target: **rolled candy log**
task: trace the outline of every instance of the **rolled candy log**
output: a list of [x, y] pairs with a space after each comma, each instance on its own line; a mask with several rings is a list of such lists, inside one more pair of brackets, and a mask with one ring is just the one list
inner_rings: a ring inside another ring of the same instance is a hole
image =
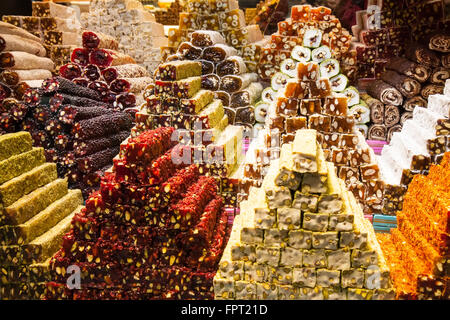
[[247, 68], [245, 63], [242, 57], [238, 56], [230, 56], [223, 61], [218, 64], [216, 68], [216, 73], [221, 77], [225, 76], [226, 75], [239, 75], [247, 72]]
[[400, 119], [400, 112], [399, 107], [391, 105], [387, 105], [385, 106], [384, 115], [384, 122], [385, 126], [389, 128], [398, 123], [399, 123]]
[[103, 70], [102, 74], [106, 82], [111, 82], [117, 78], [137, 78], [150, 76], [149, 75], [148, 71], [143, 67], [139, 65], [135, 64], [123, 64], [125, 65], [120, 65], [108, 68]]
[[104, 49], [95, 49], [90, 53], [89, 58], [89, 62], [98, 66], [101, 68], [112, 66], [115, 66], [127, 64], [134, 64], [137, 62], [133, 58], [128, 55], [121, 53], [117, 51]]
[[439, 58], [436, 53], [421, 45], [417, 43], [409, 44], [405, 50], [405, 54], [406, 58], [415, 62], [422, 65], [426, 65], [428, 67], [437, 67], [440, 63]]
[[232, 94], [231, 99], [231, 106], [235, 108], [238, 107], [242, 107], [254, 104], [261, 94], [263, 89], [261, 83], [257, 82], [253, 82], [250, 86], [245, 89]]
[[120, 78], [118, 78], [111, 82], [109, 86], [109, 89], [115, 93], [120, 93], [129, 91], [131, 86], [130, 82], [124, 79]]
[[367, 104], [370, 109], [370, 117], [372, 122], [376, 124], [380, 124], [384, 123], [384, 104], [380, 101], [379, 100], [374, 98], [367, 94], [363, 94], [362, 96], [361, 94], [361, 99]]
[[214, 97], [221, 100], [223, 105], [225, 106], [229, 106], [231, 103], [231, 96], [228, 92], [222, 91], [215, 91], [214, 93]]
[[119, 45], [117, 41], [117, 40], [110, 36], [102, 33], [89, 31], [85, 31], [82, 35], [82, 44], [84, 48], [93, 49], [98, 49], [96, 48], [105, 49], [118, 50]]
[[449, 68], [439, 67], [435, 69], [432, 71], [429, 81], [433, 84], [444, 85], [446, 80], [450, 78], [450, 70]]
[[99, 80], [101, 76], [101, 72], [98, 66], [91, 64], [90, 64], [85, 67], [84, 66], [83, 73], [84, 75], [88, 80], [93, 81]]
[[385, 126], [381, 124], [373, 124], [375, 125], [371, 125], [367, 133], [368, 139], [375, 140], [386, 140], [387, 136], [387, 131], [386, 126]]
[[178, 48], [177, 53], [177, 54], [181, 55], [184, 59], [191, 60], [196, 60], [201, 58], [203, 52], [203, 48], [197, 47], [196, 47], [189, 42], [183, 42], [183, 44], [182, 42]]
[[[114, 101], [114, 106], [119, 108], [121, 110], [127, 111], [126, 109], [132, 108], [136, 106], [136, 97], [133, 93], [129, 92], [125, 92], [118, 95], [117, 95], [115, 103]], [[131, 110], [127, 110], [133, 113], [135, 111]]]
[[244, 73], [246, 74], [238, 75], [229, 75], [222, 77], [220, 87], [220, 89], [229, 93], [233, 93], [237, 91], [242, 90], [250, 85], [251, 83], [256, 82], [258, 77], [256, 73]]
[[9, 23], [4, 22], [0, 21], [0, 34], [4, 35], [5, 34], [9, 35], [13, 35], [21, 37], [38, 43], [41, 43], [41, 39], [38, 37], [32, 34], [21, 28], [15, 26]]
[[421, 88], [421, 84], [417, 81], [407, 76], [403, 75], [391, 70], [388, 70], [382, 74], [381, 79], [387, 83], [390, 84], [400, 91], [405, 97], [410, 98], [417, 96], [420, 92]]
[[59, 96], [60, 94], [62, 100], [62, 104], [65, 104], [79, 106], [90, 106], [88, 107], [96, 106], [100, 106], [104, 108], [111, 108], [111, 105], [100, 101], [94, 100], [87, 98], [69, 94], [63, 93], [59, 93]]
[[395, 71], [406, 76], [411, 77], [415, 79], [420, 82], [425, 82], [430, 75], [430, 71], [425, 65], [421, 65], [407, 59], [399, 57], [394, 57], [385, 65], [386, 69]]
[[[98, 80], [94, 81], [92, 81], [89, 83], [87, 88], [95, 91], [100, 94], [100, 100], [101, 98], [103, 102], [103, 100], [110, 92], [110, 88], [106, 82]], [[127, 86], [127, 84], [124, 85]]]
[[59, 113], [58, 119], [62, 122], [68, 124], [73, 124], [81, 120], [93, 118], [105, 114], [111, 113], [115, 112], [111, 109], [107, 109], [103, 107], [93, 106], [79, 106], [65, 105]]
[[132, 125], [132, 121], [131, 117], [127, 114], [122, 112], [114, 112], [116, 113], [107, 114], [93, 118], [80, 121], [81, 122], [76, 123], [72, 130], [75, 138], [78, 139], [90, 139], [110, 135], [122, 131], [131, 129]]
[[396, 88], [381, 80], [376, 80], [370, 82], [367, 88], [367, 93], [371, 96], [376, 98], [385, 104], [389, 104], [397, 106], [401, 105], [403, 102], [403, 96]]
[[208, 90], [215, 91], [219, 90], [220, 86], [220, 78], [218, 75], [214, 74], [207, 74], [209, 75], [204, 75], [200, 78], [202, 78], [202, 89], [206, 89]]
[[0, 81], [4, 81], [7, 84], [13, 86], [17, 85], [20, 82], [32, 80], [43, 80], [52, 77], [52, 73], [48, 70], [42, 69], [35, 69], [31, 70], [7, 70], [3, 71], [0, 75]]
[[411, 112], [404, 112], [401, 117], [400, 120], [400, 124], [402, 125], [407, 121], [405, 120], [412, 119], [413, 115], [413, 113]]
[[71, 95], [88, 98], [89, 99], [99, 101], [101, 100], [101, 96], [95, 91], [88, 88], [77, 85], [71, 81], [59, 76], [46, 80], [43, 86], [44, 91], [51, 92], [65, 93]]
[[386, 141], [390, 142], [390, 141], [392, 137], [395, 132], [400, 132], [402, 128], [402, 125], [400, 124], [396, 124], [388, 129], [387, 134], [387, 139]]
[[230, 56], [234, 56], [238, 55], [238, 51], [234, 48], [224, 44], [215, 44], [215, 45], [208, 47], [203, 50], [202, 58], [205, 60], [210, 61], [216, 64], [220, 62], [225, 60], [226, 58]]
[[426, 108], [427, 106], [427, 101], [420, 96], [419, 95], [405, 101], [403, 108], [407, 111], [412, 111], [417, 107], [422, 107]]
[[444, 86], [440, 85], [432, 84], [430, 84], [423, 87], [420, 93], [422, 97], [426, 100], [428, 100], [428, 97], [431, 95], [438, 94], [442, 94], [444, 90]]
[[441, 65], [445, 68], [450, 68], [450, 54], [445, 54], [441, 56]]
[[60, 67], [59, 72], [60, 76], [69, 80], [73, 80], [73, 79], [82, 77], [83, 73], [83, 69], [78, 64], [74, 63], [69, 63]]
[[201, 47], [207, 47], [212, 46], [216, 44], [226, 44], [226, 41], [222, 34], [216, 31], [206, 30], [197, 30], [192, 33], [190, 37], [191, 42], [194, 46]]
[[78, 64], [82, 66], [85, 66], [89, 64], [89, 50], [85, 48], [76, 48], [72, 51], [71, 56], [71, 62]]
[[214, 63], [213, 63], [210, 61], [200, 59], [200, 60], [197, 61], [201, 63], [201, 64], [202, 75], [211, 74], [209, 73], [214, 73], [215, 67]]
[[4, 34], [0, 34], [0, 52], [5, 51], [20, 51], [43, 57], [46, 55], [46, 51], [44, 47], [39, 43], [29, 39], [23, 38], [19, 36], [15, 35]]
[[83, 140], [78, 140], [74, 141], [73, 148], [75, 156], [79, 157], [89, 155], [100, 151], [112, 146], [117, 146], [123, 141], [130, 135], [129, 131], [125, 130], [127, 131], [122, 131], [118, 133], [110, 135], [106, 137], [102, 137], [89, 140], [81, 141]]
[[0, 53], [0, 68], [18, 70], [43, 69], [53, 71], [55, 67], [53, 61], [48, 58], [44, 57], [40, 57], [26, 52], [16, 51], [9, 52]]
[[438, 34], [433, 36], [432, 36], [429, 41], [429, 47], [431, 50], [438, 51], [444, 53], [449, 53], [450, 51], [450, 35], [446, 34]]

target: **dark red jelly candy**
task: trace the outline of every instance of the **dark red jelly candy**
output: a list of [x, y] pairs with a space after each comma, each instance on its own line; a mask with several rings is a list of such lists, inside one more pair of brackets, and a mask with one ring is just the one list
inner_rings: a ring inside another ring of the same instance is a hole
[[71, 61], [74, 63], [79, 64], [83, 66], [86, 66], [89, 62], [89, 52], [87, 49], [83, 48], [78, 48], [74, 49], [71, 55]]
[[69, 79], [67, 80], [72, 80], [76, 78], [78, 78], [82, 76], [82, 71], [80, 66], [76, 64], [70, 63], [67, 64], [62, 66], [59, 71], [60, 75], [64, 78]]
[[105, 68], [110, 66], [113, 60], [112, 56], [105, 50], [101, 49], [96, 49], [91, 52], [89, 56], [89, 62], [98, 66], [101, 68]]

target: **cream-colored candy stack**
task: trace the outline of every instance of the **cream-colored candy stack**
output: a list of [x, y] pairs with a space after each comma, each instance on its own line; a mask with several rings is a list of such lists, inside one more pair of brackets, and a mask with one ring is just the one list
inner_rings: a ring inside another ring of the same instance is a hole
[[156, 22], [153, 14], [146, 10], [140, 2], [135, 0], [95, 0], [90, 2], [89, 12], [81, 14], [81, 23], [87, 29], [104, 33], [118, 39], [120, 51], [133, 57], [138, 63], [146, 67], [149, 72], [153, 71], [160, 61], [160, 47], [168, 45], [167, 39], [164, 35], [164, 28], [162, 24]]
[[317, 141], [317, 134], [315, 130], [304, 129], [297, 131], [294, 141], [283, 145], [279, 159], [271, 162], [270, 168], [260, 188], [251, 188], [248, 200], [242, 202], [240, 214], [235, 219], [230, 238], [219, 266], [219, 270], [214, 279], [215, 299], [393, 299], [395, 295], [389, 279], [389, 271], [370, 222], [364, 219], [363, 213], [352, 193], [346, 190], [344, 182], [337, 178], [333, 164], [325, 161], [322, 149]]

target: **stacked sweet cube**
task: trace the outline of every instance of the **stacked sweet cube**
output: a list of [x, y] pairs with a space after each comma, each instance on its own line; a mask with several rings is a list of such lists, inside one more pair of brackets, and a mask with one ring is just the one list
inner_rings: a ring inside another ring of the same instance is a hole
[[9, 98], [0, 101], [1, 110], [5, 110], [0, 116], [0, 127], [3, 132], [29, 131], [36, 145], [45, 149], [45, 155], [48, 161], [57, 162], [58, 177], [68, 177], [70, 187], [81, 188], [85, 196], [94, 188], [98, 187], [101, 174], [112, 165], [112, 159], [119, 153], [119, 144], [129, 136], [133, 121], [132, 115], [119, 111], [111, 104], [102, 102], [102, 97], [99, 92], [82, 86], [62, 77], [55, 77], [45, 80], [40, 89], [30, 89], [25, 92], [22, 102]]
[[[147, 131], [122, 143], [120, 156], [115, 160], [113, 169], [102, 178], [100, 189], [90, 195], [84, 208], [73, 217], [71, 231], [64, 236], [62, 248], [55, 254], [50, 263], [54, 276], [53, 281], [48, 284], [47, 299], [63, 298], [76, 299], [211, 299], [213, 295], [212, 281], [224, 247], [224, 237], [227, 230], [227, 214], [223, 207], [223, 199], [218, 193], [218, 185], [214, 178], [201, 175], [199, 165], [176, 161], [184, 145], [178, 144], [172, 126]], [[70, 290], [66, 287], [67, 267], [75, 264], [81, 269], [81, 290]]]
[[[239, 4], [237, 0], [193, 0], [186, 3], [186, 12], [180, 13], [179, 26], [177, 29], [169, 29], [169, 45], [162, 51], [164, 59], [170, 54], [174, 54], [182, 43], [190, 41], [192, 32], [199, 30], [205, 30], [216, 31], [220, 33], [228, 46], [232, 47], [238, 51], [239, 55], [243, 57], [247, 65], [248, 69], [255, 72], [261, 47], [265, 43], [264, 37], [258, 25], [246, 25], [245, 17], [243, 11], [239, 9]], [[196, 48], [198, 51], [202, 48]]]
[[56, 69], [62, 65], [70, 61], [70, 53], [73, 46], [79, 46], [81, 42], [80, 33], [81, 29], [81, 25], [78, 19], [74, 8], [58, 4], [48, 1], [33, 1], [32, 6], [32, 16], [3, 16], [3, 21], [10, 23], [23, 28], [42, 39], [48, 55], [55, 63]]
[[326, 162], [315, 131], [306, 129], [297, 131], [294, 141], [283, 145], [280, 159], [272, 161], [268, 172], [261, 187], [251, 189], [249, 199], [241, 203], [241, 213], [235, 219], [230, 238], [219, 265], [219, 270], [214, 279], [214, 292], [217, 299], [392, 299], [395, 294], [391, 287], [388, 269], [370, 222], [364, 219], [363, 213], [352, 193], [346, 190], [344, 182], [337, 177], [333, 163]]
[[324, 7], [320, 7], [314, 8], [309, 5], [300, 5], [291, 7], [291, 17], [284, 21], [278, 22], [278, 32], [272, 35], [270, 43], [264, 47], [259, 54], [258, 73], [263, 80], [270, 80], [273, 75], [280, 70], [280, 66], [281, 62], [290, 56], [290, 52], [298, 45], [302, 46], [308, 43], [307, 47], [316, 48], [322, 45], [328, 46], [332, 51], [333, 57], [339, 60], [341, 64], [342, 72], [352, 80], [354, 80], [356, 68], [356, 54], [353, 50], [349, 50], [351, 42], [351, 36], [348, 31], [342, 28], [339, 20], [331, 14], [331, 9]]
[[43, 148], [33, 148], [33, 140], [28, 132], [16, 133], [0, 135], [0, 283], [0, 299], [40, 299], [44, 294], [46, 283], [50, 278], [49, 271], [49, 259], [58, 249], [61, 245], [63, 235], [69, 230], [71, 220], [83, 201], [80, 190], [68, 190], [67, 179], [61, 179], [57, 177], [56, 163], [46, 163]]
[[143, 109], [136, 114], [136, 126], [132, 131], [132, 135], [151, 129], [172, 126], [176, 129], [178, 138], [185, 147], [185, 155], [191, 163], [202, 164], [205, 170], [205, 174], [220, 178], [223, 182], [221, 190], [224, 194], [227, 205], [235, 206], [237, 198], [237, 184], [231, 182], [233, 173], [242, 160], [243, 156], [243, 137], [244, 131], [242, 126], [228, 125], [229, 119], [226, 113], [222, 100], [214, 98], [214, 94], [211, 90], [201, 89], [201, 72], [202, 66], [200, 62], [184, 60], [165, 63], [160, 65], [157, 70], [157, 77], [154, 88], [147, 91], [146, 96], [147, 102]]
[[401, 131], [394, 134], [390, 144], [385, 146], [378, 161], [382, 177], [386, 184], [385, 199], [383, 206], [383, 212], [392, 215], [401, 210], [405, 192], [414, 175], [419, 174], [427, 174], [431, 164], [439, 164], [445, 152], [449, 150], [450, 132], [450, 80], [447, 80], [444, 94], [431, 95], [428, 100], [428, 108], [416, 107], [413, 112], [413, 117], [405, 122]]
[[104, 33], [111, 36], [119, 41], [119, 48], [120, 52], [127, 54], [134, 58], [137, 63], [145, 67], [149, 72], [153, 71], [160, 61], [160, 47], [167, 45], [167, 39], [164, 34], [164, 28], [162, 24], [155, 22], [155, 18], [153, 14], [144, 8], [140, 1], [133, 0], [98, 0], [90, 2], [89, 12], [81, 14], [81, 22], [84, 28], [94, 31]]
[[379, 78], [383, 72], [386, 64], [391, 58], [405, 54], [405, 46], [409, 41], [413, 40], [417, 41], [422, 40], [432, 34], [437, 30], [441, 30], [448, 33], [449, 28], [448, 17], [445, 17], [445, 1], [439, 0], [407, 0], [403, 1], [393, 0], [372, 0], [367, 2], [367, 9], [356, 13], [356, 20], [357, 24], [352, 27], [353, 35], [356, 39], [355, 46], [357, 51], [358, 71], [358, 78], [375, 79]]
[[227, 45], [225, 39], [221, 33], [217, 31], [203, 30], [193, 31], [190, 37], [190, 41], [186, 41], [180, 44], [176, 54], [169, 56], [167, 60], [172, 61], [188, 60], [201, 62], [202, 68], [202, 89], [214, 91], [215, 97], [221, 100], [225, 108], [229, 123], [242, 125], [251, 128], [255, 122], [255, 114], [253, 106], [254, 102], [258, 99], [262, 91], [263, 87], [258, 81], [258, 75], [250, 70], [244, 60], [236, 49], [231, 46]]
[[379, 177], [379, 172], [374, 153], [365, 141], [363, 134], [359, 132], [356, 123], [363, 123], [370, 112], [364, 104], [360, 102], [359, 93], [355, 88], [349, 87], [345, 76], [339, 73], [339, 62], [331, 57], [331, 52], [323, 45], [317, 55], [311, 54], [300, 57], [299, 52], [307, 53], [309, 49], [298, 45], [290, 57], [282, 63], [282, 71], [272, 77], [272, 87], [264, 90], [262, 96], [263, 102], [255, 107], [257, 115], [265, 114], [265, 128], [258, 133], [258, 137], [251, 143], [244, 163], [242, 188], [245, 193], [251, 185], [259, 186], [272, 160], [280, 157], [280, 146], [293, 141], [297, 130], [305, 128], [318, 130], [318, 140], [324, 150], [326, 160], [335, 163], [338, 176], [344, 180], [362, 206], [365, 213], [369, 215], [381, 211], [383, 184]]
[[[160, 23], [164, 25], [177, 25], [179, 22], [179, 16], [183, 9], [183, 7], [179, 0], [174, 0], [176, 1], [171, 2], [169, 7], [167, 8], [154, 8], [149, 10], [154, 14], [156, 21], [156, 22]], [[143, 7], [147, 8], [146, 6]]]
[[379, 235], [379, 240], [389, 266], [393, 283], [399, 299], [437, 299], [450, 300], [450, 292], [449, 229], [450, 188], [448, 182], [450, 178], [450, 153], [446, 152], [440, 165], [432, 165], [429, 172], [428, 176], [416, 175], [410, 184], [406, 193], [402, 211], [398, 212], [398, 228], [392, 229], [390, 235]]
[[0, 22], [0, 41], [3, 45], [0, 45], [0, 66], [2, 70], [0, 73], [0, 82], [2, 82], [6, 91], [8, 86], [16, 91], [23, 91], [25, 87], [36, 87], [40, 85], [44, 79], [51, 77], [54, 70], [55, 66], [51, 59], [46, 57], [46, 51], [44, 47], [41, 43], [41, 39], [35, 36], [23, 29], [7, 23]]

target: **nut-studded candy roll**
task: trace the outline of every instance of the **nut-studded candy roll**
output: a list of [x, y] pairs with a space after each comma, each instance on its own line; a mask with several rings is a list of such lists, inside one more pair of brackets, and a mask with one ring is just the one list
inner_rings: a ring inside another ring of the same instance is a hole
[[427, 106], [427, 101], [420, 96], [419, 95], [414, 97], [413, 97], [405, 101], [403, 108], [407, 111], [412, 111], [417, 107], [421, 107], [426, 108]]
[[420, 83], [413, 79], [406, 76], [400, 74], [394, 71], [388, 70], [382, 74], [381, 79], [382, 80], [392, 85], [400, 91], [405, 97], [410, 98], [416, 96], [420, 93], [421, 87]]
[[202, 75], [201, 80], [201, 85], [202, 89], [211, 90], [211, 91], [215, 91], [219, 90], [221, 81], [219, 76], [215, 74], [209, 74], [205, 75]]
[[396, 106], [400, 106], [403, 102], [403, 97], [397, 89], [392, 86], [381, 80], [375, 80], [377, 81], [370, 82], [367, 88], [367, 93], [373, 97], [377, 99], [386, 104], [390, 104]]
[[404, 75], [411, 77], [422, 83], [426, 81], [430, 75], [430, 70], [424, 65], [419, 64], [404, 58], [397, 57], [391, 59], [386, 66], [387, 70], [392, 70]]
[[208, 61], [210, 61], [217, 64], [218, 63], [224, 61], [227, 57], [232, 56], [234, 56], [238, 54], [237, 50], [227, 45], [221, 44], [215, 44], [215, 45], [205, 48], [203, 52], [202, 58]]
[[50, 71], [54, 71], [54, 63], [49, 59], [44, 57], [40, 57], [26, 52], [16, 51], [9, 52], [0, 53], [0, 67], [5, 68], [16, 70], [18, 69], [22, 70], [39, 69], [44, 69]]
[[[224, 106], [230, 106], [231, 102], [231, 96], [228, 92], [222, 91], [218, 91], [214, 92], [214, 97], [221, 100]], [[230, 118], [230, 122], [231, 120], [233, 118]]]
[[429, 84], [425, 86], [424, 86], [421, 91], [420, 94], [423, 98], [427, 100], [429, 96], [437, 94], [442, 94], [444, 89], [443, 85]]
[[440, 85], [444, 85], [446, 80], [450, 78], [450, 71], [448, 68], [440, 67], [435, 69], [434, 69], [431, 74], [429, 81], [434, 84]]
[[430, 50], [424, 46], [417, 43], [413, 43], [408, 45], [405, 51], [406, 55], [406, 59], [407, 58], [421, 65], [424, 65], [428, 67], [438, 67], [440, 63], [439, 59], [436, 53]]
[[46, 55], [46, 51], [44, 47], [38, 42], [25, 38], [16, 35], [2, 34], [0, 36], [0, 51], [20, 51], [25, 52], [39, 56], [43, 57]]
[[250, 85], [251, 83], [256, 82], [257, 78], [257, 74], [255, 73], [244, 73], [246, 74], [238, 75], [227, 75], [223, 77], [222, 76], [221, 82], [220, 89], [229, 93], [233, 93], [237, 91], [242, 90]]
[[247, 72], [247, 68], [245, 63], [242, 57], [238, 56], [232, 56], [228, 57], [223, 61], [218, 64], [216, 68], [216, 71], [219, 76], [222, 77], [226, 75], [238, 75], [243, 74]]
[[191, 41], [194, 46], [201, 47], [207, 47], [212, 46], [215, 44], [226, 44], [226, 42], [221, 33], [217, 32], [218, 31], [204, 30], [197, 30], [192, 33], [190, 37], [191, 37]]
[[255, 82], [250, 85], [250, 86], [243, 90], [232, 94], [231, 101], [231, 106], [236, 107], [241, 107], [249, 105], [252, 105], [261, 94], [262, 90], [262, 86], [259, 82]]
[[99, 48], [104, 49], [118, 50], [119, 45], [118, 44], [117, 40], [110, 36], [102, 33], [89, 31], [85, 31], [82, 35], [82, 44], [84, 48], [93, 49]]
[[445, 53], [449, 53], [450, 51], [450, 39], [448, 35], [442, 34], [437, 34], [430, 38], [429, 45], [429, 49], [440, 52]]
[[95, 106], [89, 107], [84, 107], [76, 106], [66, 105], [61, 108], [62, 109], [59, 113], [58, 119], [62, 122], [66, 124], [73, 124], [81, 120], [87, 119], [99, 116], [105, 114], [109, 114], [114, 112], [110, 109], [106, 109], [102, 107]]
[[177, 53], [181, 55], [184, 59], [191, 60], [195, 60], [199, 59], [202, 55], [203, 49], [199, 47], [196, 47], [189, 42], [182, 42], [178, 48]]
[[396, 124], [400, 122], [400, 109], [396, 106], [391, 105], [387, 105], [385, 106], [384, 115], [384, 122], [385, 126], [389, 128]]
[[9, 71], [7, 70], [3, 71], [0, 75], [1, 79], [8, 85], [16, 85], [20, 82], [32, 80], [42, 80], [53, 77], [50, 71], [45, 69], [32, 69], [30, 70], [13, 70]]
[[101, 136], [118, 132], [122, 130], [129, 129], [132, 127], [132, 123], [131, 119], [129, 115], [124, 113], [113, 113], [104, 115], [90, 119], [83, 120], [79, 122], [74, 126], [73, 131], [75, 138], [80, 138], [87, 139]]

